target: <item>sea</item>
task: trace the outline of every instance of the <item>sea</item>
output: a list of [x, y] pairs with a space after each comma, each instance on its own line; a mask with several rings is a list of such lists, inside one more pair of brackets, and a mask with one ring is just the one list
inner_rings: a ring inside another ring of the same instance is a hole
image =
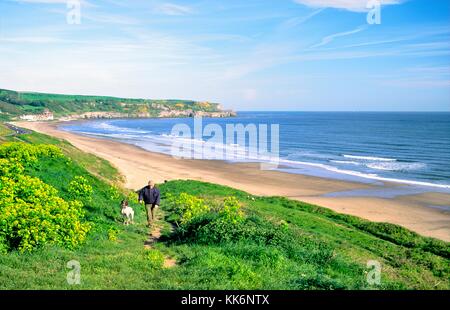
[[[194, 158], [209, 160], [219, 159], [235, 162], [272, 162], [276, 154], [278, 164], [272, 168], [286, 172], [343, 180], [376, 184], [391, 182], [401, 185], [408, 185], [409, 194], [426, 190], [440, 192], [450, 193], [450, 113], [382, 112], [239, 112], [236, 118], [204, 118], [200, 119], [186, 118], [123, 119], [104, 119], [70, 122], [61, 124], [60, 129], [79, 134], [129, 143], [149, 151], [173, 155], [173, 144], [184, 146]], [[227, 129], [240, 127], [248, 129], [247, 134], [234, 134], [231, 129], [227, 135]], [[235, 155], [221, 157], [217, 154], [231, 151]], [[255, 131], [257, 136], [257, 146], [254, 141]]]

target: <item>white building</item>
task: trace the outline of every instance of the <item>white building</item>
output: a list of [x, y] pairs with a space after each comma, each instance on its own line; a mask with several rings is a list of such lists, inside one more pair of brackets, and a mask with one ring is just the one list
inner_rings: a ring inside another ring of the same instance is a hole
[[23, 120], [32, 121], [45, 121], [54, 120], [54, 116], [52, 112], [48, 110], [47, 110], [40, 114], [31, 114], [21, 115], [19, 118]]

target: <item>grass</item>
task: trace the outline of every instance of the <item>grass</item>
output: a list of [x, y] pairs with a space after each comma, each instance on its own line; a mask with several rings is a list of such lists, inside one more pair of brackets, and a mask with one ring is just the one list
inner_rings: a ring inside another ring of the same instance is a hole
[[[95, 177], [97, 177], [107, 182], [115, 184], [120, 184], [123, 180], [123, 176], [121, 176], [116, 168], [112, 166], [109, 162], [94, 155], [82, 151], [78, 149], [65, 140], [55, 138], [34, 132], [28, 134], [12, 137], [5, 139], [7, 141], [23, 142], [35, 144], [46, 144], [57, 145], [63, 152], [67, 156], [77, 165], [83, 168]], [[48, 169], [52, 171], [56, 169]], [[64, 174], [62, 170], [60, 174]]]
[[[110, 186], [120, 184], [121, 178], [116, 169], [107, 162], [96, 157], [82, 152], [66, 142], [35, 133], [15, 137], [9, 136], [4, 140], [19, 140], [29, 143], [42, 143], [58, 145], [69, 159], [43, 159], [25, 172], [57, 188], [61, 197], [67, 198], [67, 185], [74, 176], [82, 175], [88, 179], [94, 190], [92, 200], [86, 205], [87, 219], [95, 225], [85, 244], [76, 250], [72, 250], [51, 246], [41, 248], [31, 253], [21, 254], [15, 251], [0, 256], [0, 289], [290, 289], [450, 289], [449, 244], [435, 239], [423, 237], [396, 225], [369, 222], [356, 217], [340, 214], [324, 208], [279, 197], [259, 197], [228, 187], [195, 181], [173, 181], [159, 185], [163, 196], [159, 212], [162, 237], [150, 250], [143, 249], [148, 231], [145, 225], [145, 214], [142, 206], [132, 202], [136, 215], [136, 225], [124, 226], [120, 214], [119, 201], [130, 192], [123, 189], [115, 196]], [[194, 222], [185, 234], [170, 230], [171, 212], [164, 203], [167, 194], [177, 195], [184, 192], [200, 197], [213, 206], [229, 196], [235, 196], [242, 205], [247, 218], [243, 225], [221, 232], [218, 236], [233, 236], [228, 241], [196, 238], [209, 217]], [[366, 280], [368, 270], [366, 265], [369, 260], [377, 260], [382, 264], [381, 285], [370, 285]], [[66, 279], [69, 270], [66, 265], [70, 260], [78, 260], [81, 266], [81, 285], [68, 285]], [[165, 268], [160, 264], [163, 257], [174, 257], [178, 264], [172, 268]], [[117, 240], [113, 240], [108, 232], [112, 230], [117, 231]]]
[[14, 132], [11, 130], [6, 126], [2, 123], [0, 123], [0, 142], [2, 142], [6, 141], [8, 136]]

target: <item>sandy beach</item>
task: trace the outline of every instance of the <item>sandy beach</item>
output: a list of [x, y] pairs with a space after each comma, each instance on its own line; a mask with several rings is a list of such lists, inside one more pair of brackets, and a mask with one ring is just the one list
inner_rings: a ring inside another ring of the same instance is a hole
[[[345, 197], [327, 197], [323, 195], [338, 192], [373, 188], [375, 185], [329, 179], [273, 171], [259, 170], [259, 164], [240, 163], [236, 164], [218, 161], [176, 159], [167, 155], [150, 152], [128, 144], [113, 141], [82, 136], [63, 131], [57, 129], [57, 123], [39, 122], [17, 122], [15, 125], [66, 140], [83, 151], [94, 154], [111, 162], [124, 176], [126, 180], [125, 187], [133, 189], [138, 189], [145, 185], [146, 181], [151, 178], [157, 182], [162, 182], [166, 180], [189, 179], [205, 181], [229, 186], [243, 190], [255, 195], [278, 196], [283, 196], [319, 205], [342, 213], [354, 215], [373, 221], [394, 223], [412, 230], [422, 235], [450, 241], [450, 211], [446, 209], [434, 208], [429, 206], [450, 206], [450, 194], [430, 192], [412, 195], [404, 195], [393, 198], [367, 197], [346, 195]], [[384, 184], [383, 187], [389, 188], [399, 186], [399, 184]]]

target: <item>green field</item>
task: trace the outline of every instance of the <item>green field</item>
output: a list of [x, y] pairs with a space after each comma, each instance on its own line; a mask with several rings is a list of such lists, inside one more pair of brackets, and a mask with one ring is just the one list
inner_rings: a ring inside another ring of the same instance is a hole
[[[83, 243], [73, 248], [55, 244], [40, 244], [30, 251], [21, 252], [16, 247], [18, 240], [10, 241], [0, 229], [0, 239], [10, 247], [0, 255], [0, 289], [294, 289], [450, 289], [450, 246], [446, 242], [420, 236], [396, 225], [369, 222], [356, 217], [336, 213], [324, 208], [279, 197], [259, 197], [228, 187], [188, 180], [171, 181], [159, 186], [163, 196], [157, 226], [161, 228], [161, 237], [147, 249], [143, 246], [148, 238], [144, 209], [135, 201], [136, 195], [121, 188], [121, 176], [108, 162], [78, 150], [66, 142], [35, 133], [17, 136], [4, 136], [7, 132], [0, 126], [3, 142], [0, 146], [0, 159], [6, 141], [19, 142], [34, 146], [44, 144], [57, 145], [65, 156], [39, 155], [36, 162], [24, 165], [23, 175], [34, 177], [57, 189], [59, 197], [67, 201], [73, 199], [68, 185], [76, 176], [84, 176], [92, 189], [91, 197], [83, 201], [85, 213], [84, 221], [92, 226]], [[128, 226], [122, 224], [119, 202], [127, 195], [136, 214], [136, 224]], [[72, 260], [79, 261], [81, 268], [81, 285], [69, 285], [66, 280], [69, 269], [66, 264]], [[367, 283], [367, 277], [372, 270], [366, 266], [368, 261], [378, 261], [381, 265], [381, 281], [380, 285]], [[176, 265], [164, 267], [164, 260], [174, 260]], [[0, 212], [3, 212], [1, 199], [4, 185], [0, 183]], [[29, 218], [23, 218], [23, 225], [28, 225]], [[0, 221], [1, 228], [10, 225]]]
[[119, 98], [106, 96], [96, 96], [66, 95], [28, 92], [18, 92], [10, 90], [0, 89], [0, 120], [5, 120], [9, 118], [25, 114], [36, 114], [41, 113], [46, 110], [50, 110], [57, 116], [61, 116], [84, 113], [85, 112], [111, 112], [126, 113], [132, 115], [136, 115], [139, 113], [149, 113], [149, 116], [157, 116], [159, 112], [164, 109], [175, 110], [185, 110], [214, 112], [219, 111], [218, 104], [214, 103], [200, 102], [189, 100], [164, 100], [142, 99]]

